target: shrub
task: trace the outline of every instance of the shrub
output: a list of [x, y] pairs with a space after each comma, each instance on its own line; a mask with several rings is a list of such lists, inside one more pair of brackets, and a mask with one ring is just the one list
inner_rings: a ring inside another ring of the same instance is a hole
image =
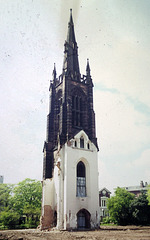
[[19, 224], [19, 218], [20, 218], [19, 214], [16, 213], [12, 211], [2, 211], [0, 215], [0, 219], [1, 227], [2, 228], [12, 229], [16, 227], [15, 226]]

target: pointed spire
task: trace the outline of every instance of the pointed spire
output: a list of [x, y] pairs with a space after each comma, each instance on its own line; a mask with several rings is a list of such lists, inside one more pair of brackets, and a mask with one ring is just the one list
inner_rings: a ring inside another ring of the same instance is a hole
[[87, 59], [86, 73], [86, 83], [91, 85], [92, 86], [93, 86], [92, 77], [91, 79], [90, 70], [89, 59]]
[[56, 80], [56, 76], [57, 74], [56, 71], [56, 67], [54, 62], [54, 69], [52, 74], [53, 78], [53, 82], [57, 81]]
[[64, 55], [63, 70], [63, 74], [66, 74], [70, 76], [74, 80], [80, 81], [80, 73], [78, 57], [78, 49], [75, 37], [74, 27], [72, 15], [72, 9], [70, 9], [70, 20], [69, 18], [68, 28], [67, 39], [64, 46], [65, 46]]
[[70, 19], [68, 24], [68, 28], [67, 41], [69, 43], [75, 43], [76, 42], [75, 38], [74, 27], [72, 15], [72, 9], [70, 9]]
[[90, 72], [89, 59], [87, 59], [87, 61], [86, 72], [87, 76], [90, 76]]

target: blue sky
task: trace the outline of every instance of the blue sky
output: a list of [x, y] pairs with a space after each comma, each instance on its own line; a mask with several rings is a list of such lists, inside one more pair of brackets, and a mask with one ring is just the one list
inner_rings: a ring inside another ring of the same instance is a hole
[[61, 74], [63, 59], [64, 44], [67, 34], [67, 29], [69, 17], [69, 9], [72, 7], [76, 38], [79, 49], [79, 60], [81, 73], [85, 75], [86, 59], [89, 58], [94, 87], [94, 103], [96, 118], [97, 135], [99, 144], [99, 180], [100, 188], [105, 187], [111, 191], [118, 186], [138, 185], [141, 180], [150, 183], [150, 99], [149, 91], [150, 87], [149, 77], [150, 73], [150, 17], [149, 13], [150, 7], [150, 1], [130, 0], [78, 0], [74, 1], [68, 0], [26, 0], [1, 1], [0, 47], [1, 57], [0, 64], [1, 68], [0, 75], [1, 86], [0, 91], [1, 108], [0, 113], [0, 130], [1, 134], [0, 151], [0, 175], [4, 175], [4, 183], [16, 183], [27, 177], [42, 180], [42, 150], [46, 132], [46, 116], [48, 112], [49, 86], [54, 62], [56, 63], [57, 73]]

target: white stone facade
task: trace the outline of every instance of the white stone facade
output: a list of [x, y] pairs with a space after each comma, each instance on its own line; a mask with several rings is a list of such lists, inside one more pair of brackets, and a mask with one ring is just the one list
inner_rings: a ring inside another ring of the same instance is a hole
[[[98, 228], [99, 226], [100, 213], [99, 212], [99, 199], [98, 176], [98, 166], [97, 149], [93, 143], [89, 139], [85, 132], [82, 130], [64, 145], [62, 147], [55, 151], [54, 156], [55, 161], [54, 164], [54, 175], [52, 179], [47, 179], [43, 181], [43, 206], [49, 206], [49, 208], [53, 210], [57, 217], [57, 221], [56, 226], [59, 229], [65, 229], [67, 230], [80, 228]], [[82, 168], [85, 169], [84, 173], [81, 172]], [[77, 170], [78, 166], [80, 168], [78, 172]], [[41, 214], [44, 215], [44, 212]]]

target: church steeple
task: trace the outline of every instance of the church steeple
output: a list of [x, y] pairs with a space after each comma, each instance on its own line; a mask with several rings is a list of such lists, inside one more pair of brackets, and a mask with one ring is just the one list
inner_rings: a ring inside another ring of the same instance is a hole
[[[93, 107], [93, 85], [90, 70], [89, 60], [87, 60], [86, 73], [81, 76], [80, 74], [78, 58], [78, 49], [74, 29], [72, 14], [72, 10], [70, 10], [70, 18], [69, 20], [67, 36], [64, 47], [64, 55], [63, 72], [57, 78], [55, 63], [50, 82], [49, 112], [47, 116], [47, 135], [43, 150], [43, 178], [42, 185], [43, 189], [42, 194], [42, 206], [41, 229], [52, 228], [68, 230], [74, 229], [89, 228], [99, 227], [98, 178], [98, 159], [97, 154], [98, 148], [95, 127], [95, 113]], [[86, 197], [86, 201], [81, 200]], [[82, 216], [84, 221], [80, 221]], [[70, 213], [72, 217], [70, 219]]]
[[61, 75], [57, 77], [56, 68], [55, 63], [52, 74], [52, 79], [50, 82], [50, 89], [49, 112], [47, 118], [47, 134], [46, 141], [44, 147], [45, 154], [44, 157], [44, 165], [43, 178], [51, 178], [53, 174], [54, 161], [52, 154], [54, 150], [58, 147], [58, 134], [59, 136], [60, 145], [62, 146], [78, 132], [82, 130], [86, 133], [89, 138], [95, 145], [98, 149], [96, 136], [95, 129], [95, 116], [93, 108], [93, 84], [90, 69], [89, 59], [87, 59], [86, 71], [86, 75], [80, 75], [79, 65], [78, 58], [78, 49], [75, 37], [74, 27], [72, 15], [72, 10], [70, 10], [70, 17], [68, 27], [67, 40], [66, 38], [65, 45], [63, 71]]
[[75, 37], [74, 27], [72, 15], [72, 9], [70, 9], [70, 19], [68, 25], [68, 31], [67, 38], [67, 42], [71, 44], [71, 43], [75, 43], [76, 42]]
[[79, 62], [78, 59], [78, 49], [75, 37], [74, 27], [72, 15], [72, 9], [70, 9], [70, 19], [68, 24], [68, 28], [67, 39], [64, 45], [64, 56], [63, 71], [63, 75], [67, 75], [72, 77], [71, 78], [74, 80], [78, 80], [79, 82], [80, 78]]

